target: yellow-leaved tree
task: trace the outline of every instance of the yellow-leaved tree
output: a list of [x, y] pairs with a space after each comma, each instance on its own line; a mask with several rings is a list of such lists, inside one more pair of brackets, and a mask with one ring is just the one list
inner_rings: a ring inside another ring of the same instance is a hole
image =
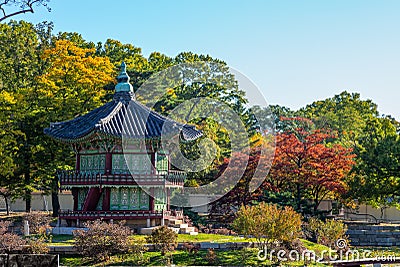
[[[37, 93], [39, 103], [38, 108], [38, 120], [41, 120], [42, 129], [49, 126], [50, 122], [54, 122], [72, 119], [77, 115], [86, 113], [102, 105], [105, 101], [106, 90], [104, 88], [115, 80], [116, 70], [108, 57], [95, 56], [95, 48], [82, 48], [68, 40], [56, 40], [54, 45], [44, 51], [42, 55], [42, 60], [47, 61], [49, 66], [47, 71], [42, 75], [38, 76], [38, 80], [41, 85]], [[57, 212], [59, 207], [58, 200], [58, 182], [54, 175], [54, 169], [66, 168], [67, 163], [66, 159], [72, 159], [70, 149], [60, 143], [56, 142], [50, 138], [44, 136], [40, 143], [42, 151], [41, 155], [47, 163], [42, 165], [40, 170], [42, 181], [47, 181], [47, 188], [51, 188], [53, 208], [53, 216], [57, 216]]]
[[95, 48], [81, 48], [77, 46], [72, 42], [68, 40], [57, 40], [52, 48], [46, 49], [43, 54], [42, 58], [50, 62], [50, 70], [45, 74], [38, 77], [43, 86], [39, 93], [47, 112], [54, 114], [54, 119], [58, 121], [72, 118], [77, 115], [91, 110], [99, 106], [103, 101], [106, 94], [104, 87], [115, 80], [115, 71], [114, 66], [110, 61], [108, 57], [95, 56]]

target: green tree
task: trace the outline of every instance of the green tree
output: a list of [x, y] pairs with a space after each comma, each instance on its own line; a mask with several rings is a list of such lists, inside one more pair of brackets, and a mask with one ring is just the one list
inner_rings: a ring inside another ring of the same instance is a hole
[[350, 187], [349, 198], [355, 198], [362, 202], [368, 202], [376, 206], [393, 205], [398, 206], [400, 198], [399, 190], [400, 186], [400, 138], [398, 134], [398, 129], [399, 123], [392, 118], [387, 117], [381, 118], [374, 118], [367, 122], [359, 139], [359, 144], [356, 149], [358, 164], [354, 170], [355, 178]]
[[305, 117], [313, 120], [317, 128], [325, 128], [337, 133], [340, 143], [348, 147], [353, 147], [357, 146], [357, 140], [370, 119], [378, 116], [377, 105], [370, 100], [361, 100], [359, 93], [349, 93], [345, 91], [338, 95], [324, 100], [314, 102], [299, 110], [299, 114]]
[[[0, 70], [1, 98], [0, 104], [2, 132], [6, 133], [6, 139], [10, 140], [13, 145], [3, 147], [15, 166], [12, 177], [8, 177], [12, 183], [12, 189], [14, 193], [23, 194], [27, 202], [26, 209], [30, 210], [30, 193], [34, 189], [33, 185], [40, 185], [41, 178], [37, 175], [38, 165], [41, 161], [35, 157], [40, 150], [40, 143], [37, 137], [42, 133], [42, 129], [37, 127], [38, 107], [37, 94], [40, 86], [36, 78], [45, 71], [47, 63], [40, 57], [43, 50], [49, 43], [49, 32], [51, 32], [52, 24], [43, 23], [36, 26], [22, 21], [18, 22], [12, 21], [7, 24], [0, 24]], [[17, 148], [18, 153], [14, 153]]]
[[178, 234], [176, 233], [171, 229], [164, 225], [153, 230], [150, 236], [147, 237], [147, 242], [155, 245], [156, 249], [160, 251], [162, 256], [166, 256], [167, 264], [170, 264], [170, 261], [172, 257], [172, 252], [175, 250], [177, 246]]
[[[68, 40], [56, 40], [53, 47], [46, 49], [43, 53], [42, 58], [48, 62], [51, 66], [45, 74], [37, 77], [42, 87], [38, 94], [40, 113], [40, 128], [42, 129], [49, 126], [50, 122], [67, 120], [94, 109], [101, 105], [104, 101], [106, 93], [104, 87], [108, 84], [114, 81], [114, 68], [107, 57], [100, 57], [95, 55], [95, 48], [81, 48], [77, 46], [72, 42]], [[72, 165], [72, 160], [70, 148], [47, 137], [41, 136], [42, 151], [41, 157], [46, 159], [47, 164], [42, 167], [42, 179], [47, 182], [46, 187], [52, 191], [53, 215], [56, 216], [59, 208], [57, 193], [58, 189], [58, 181], [54, 174], [55, 169], [65, 169]]]
[[[31, 192], [38, 189], [53, 192], [53, 211], [57, 213], [57, 206], [56, 195], [58, 182], [55, 178], [55, 169], [68, 168], [73, 162], [72, 154], [69, 147], [53, 140], [44, 135], [43, 129], [49, 126], [51, 122], [66, 120], [98, 107], [104, 100], [105, 93], [103, 87], [113, 81], [114, 73], [114, 67], [107, 58], [96, 56], [95, 48], [80, 48], [70, 41], [57, 39], [51, 34], [52, 24], [42, 24], [35, 27], [31, 23], [13, 21], [7, 24], [0, 24], [0, 70], [1, 92], [0, 96], [1, 126], [0, 136], [5, 145], [8, 139], [9, 146], [3, 146], [4, 154], [11, 158], [7, 162], [14, 164], [13, 174], [7, 178], [11, 183], [13, 192], [23, 196], [26, 201], [26, 210], [30, 211], [30, 198]], [[3, 185], [6, 180], [3, 174], [2, 179]]]

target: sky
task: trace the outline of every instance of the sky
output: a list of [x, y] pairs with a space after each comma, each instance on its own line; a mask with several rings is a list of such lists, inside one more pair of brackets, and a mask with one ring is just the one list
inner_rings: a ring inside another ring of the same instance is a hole
[[400, 119], [400, 18], [400, 1], [396, 0], [257, 0], [250, 1], [228, 0], [172, 0], [168, 1], [154, 0], [141, 1], [133, 0], [106, 1], [101, 0], [50, 0], [49, 5], [52, 10], [49, 14], [43, 7], [37, 7], [35, 14], [25, 14], [14, 18], [37, 23], [45, 20], [54, 22], [55, 31], [79, 32], [88, 41], [99, 42], [111, 38], [140, 47], [145, 57], [155, 50], [170, 56], [174, 56], [183, 51], [205, 54], [224, 60], [227, 64], [245, 75], [256, 84], [269, 104], [280, 104], [295, 110], [315, 101], [331, 97], [345, 90], [360, 93], [363, 99], [371, 99], [376, 103], [381, 114], [391, 115]]

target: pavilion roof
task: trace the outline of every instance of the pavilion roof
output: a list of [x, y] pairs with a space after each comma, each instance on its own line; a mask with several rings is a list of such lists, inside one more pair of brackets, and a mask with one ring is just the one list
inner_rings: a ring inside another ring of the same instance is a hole
[[118, 78], [118, 83], [115, 88], [116, 90], [113, 100], [98, 108], [88, 113], [67, 121], [52, 123], [49, 128], [44, 129], [44, 133], [56, 139], [66, 142], [77, 142], [88, 138], [97, 133], [120, 138], [152, 139], [156, 138], [180, 135], [185, 140], [192, 140], [196, 139], [202, 135], [201, 131], [196, 130], [194, 126], [180, 123], [165, 117], [152, 110], [135, 100], [135, 98], [131, 84], [129, 82], [129, 77], [126, 72], [126, 67], [124, 62], [121, 67], [121, 72]]

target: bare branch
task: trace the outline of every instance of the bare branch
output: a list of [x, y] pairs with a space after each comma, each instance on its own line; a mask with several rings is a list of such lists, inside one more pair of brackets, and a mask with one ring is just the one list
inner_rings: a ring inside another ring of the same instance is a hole
[[[4, 15], [0, 18], [0, 22], [11, 17], [21, 14], [29, 12], [30, 13], [34, 13], [34, 8], [32, 7], [36, 4], [37, 6], [41, 5], [45, 7], [50, 13], [50, 8], [48, 7], [46, 2], [50, 1], [48, 0], [16, 0], [12, 1], [8, 0], [4, 0], [0, 2], [0, 9]], [[20, 10], [7, 14], [7, 13], [5, 9], [6, 6], [18, 6]]]

